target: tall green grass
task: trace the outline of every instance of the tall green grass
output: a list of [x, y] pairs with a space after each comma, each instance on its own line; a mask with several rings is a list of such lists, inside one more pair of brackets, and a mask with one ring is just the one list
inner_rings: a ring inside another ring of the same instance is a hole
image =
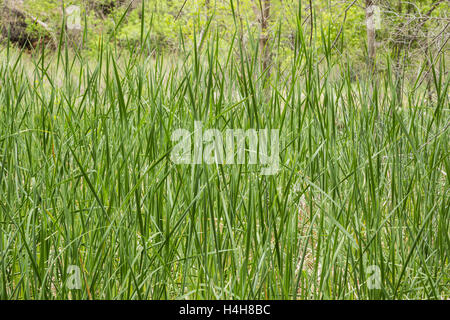
[[[41, 48], [30, 55], [7, 46], [1, 50], [0, 75], [0, 299], [382, 299], [449, 299], [449, 225], [450, 185], [448, 78], [442, 56], [431, 65], [433, 101], [419, 80], [427, 70], [426, 65], [402, 97], [397, 96], [395, 77], [388, 72], [374, 78], [363, 75], [355, 80], [351, 62], [335, 60], [327, 48], [326, 59], [320, 59], [298, 31], [293, 59], [272, 65], [271, 74], [259, 70], [257, 40], [243, 45], [237, 32], [231, 45], [224, 48], [214, 32], [202, 47], [183, 43], [185, 50], [175, 57], [151, 52], [148, 41], [142, 48], [119, 48], [106, 39], [99, 44], [98, 57], [92, 58], [79, 51], [69, 51], [62, 36], [56, 53]], [[171, 133], [180, 127], [192, 131], [195, 120], [202, 120], [205, 126], [223, 131], [229, 128], [279, 128], [281, 137], [280, 170], [275, 176], [261, 176], [257, 165], [176, 165], [170, 161]], [[67, 288], [69, 265], [80, 266], [82, 285], [78, 291]], [[380, 268], [381, 289], [369, 289], [368, 282], [373, 264]], [[271, 50], [276, 53], [279, 45], [274, 41]], [[142, 25], [142, 39], [147, 39]], [[330, 43], [317, 44], [329, 48]]]

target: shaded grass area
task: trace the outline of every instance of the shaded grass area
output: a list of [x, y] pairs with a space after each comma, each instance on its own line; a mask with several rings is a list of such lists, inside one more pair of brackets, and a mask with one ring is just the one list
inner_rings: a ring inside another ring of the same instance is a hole
[[[0, 297], [4, 299], [301, 299], [374, 299], [449, 298], [449, 135], [448, 78], [442, 58], [430, 66], [432, 101], [423, 85], [413, 84], [402, 99], [398, 97], [395, 77], [388, 74], [372, 79], [353, 79], [351, 65], [328, 58], [319, 66], [313, 49], [307, 47], [300, 34], [297, 38], [295, 55], [285, 71], [273, 66], [270, 76], [259, 69], [257, 53], [247, 52], [236, 42], [229, 50], [221, 51], [217, 37], [206, 43], [201, 54], [195, 46], [173, 61], [164, 61], [164, 55], [147, 56], [137, 51], [118, 58], [117, 48], [103, 43], [96, 59], [89, 59], [81, 53], [71, 54], [60, 46], [58, 53], [35, 52], [31, 59], [7, 47], [1, 51], [0, 74]], [[195, 120], [202, 120], [206, 128], [225, 129], [273, 128], [281, 130], [280, 171], [274, 176], [261, 176], [259, 165], [175, 165], [170, 159], [172, 132], [180, 127], [193, 131]], [[66, 286], [71, 264], [81, 268], [81, 290], [71, 290]], [[380, 289], [370, 289], [367, 282], [380, 270]]]

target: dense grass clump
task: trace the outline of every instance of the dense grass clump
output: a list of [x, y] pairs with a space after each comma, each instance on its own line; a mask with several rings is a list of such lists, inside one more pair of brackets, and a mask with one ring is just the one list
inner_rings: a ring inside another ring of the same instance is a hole
[[[96, 59], [60, 47], [57, 52], [35, 51], [30, 57], [7, 46], [1, 50], [0, 73], [0, 298], [7, 299], [306, 299], [375, 299], [449, 298], [449, 227], [450, 185], [448, 78], [442, 58], [426, 65], [400, 97], [395, 77], [387, 74], [354, 76], [351, 64], [317, 56], [299, 34], [292, 60], [284, 61], [285, 69], [273, 66], [270, 72], [261, 72], [257, 54], [244, 49], [236, 36], [232, 47], [222, 50], [217, 37], [204, 44], [201, 53], [196, 45], [171, 59], [161, 54], [146, 55], [147, 50], [127, 51], [102, 43]], [[280, 169], [276, 175], [262, 176], [258, 165], [176, 165], [170, 159], [172, 131], [182, 127], [192, 132], [195, 121], [200, 119], [207, 128], [226, 129], [272, 128], [281, 130]], [[80, 267], [81, 289], [69, 289], [67, 285], [72, 265]], [[430, 76], [428, 91], [421, 79], [426, 71]], [[368, 285], [379, 272], [379, 288]]]

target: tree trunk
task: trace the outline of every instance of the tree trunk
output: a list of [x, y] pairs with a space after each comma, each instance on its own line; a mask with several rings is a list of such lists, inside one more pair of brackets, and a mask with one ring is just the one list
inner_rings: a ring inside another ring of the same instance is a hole
[[367, 36], [368, 58], [368, 63], [369, 71], [372, 72], [375, 70], [376, 51], [375, 32], [374, 6], [375, 0], [366, 0], [366, 22]]

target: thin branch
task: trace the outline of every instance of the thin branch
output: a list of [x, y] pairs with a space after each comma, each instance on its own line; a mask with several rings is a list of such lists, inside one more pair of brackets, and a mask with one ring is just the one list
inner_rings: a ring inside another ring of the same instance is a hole
[[187, 0], [185, 0], [178, 13], [174, 20], [175, 21], [178, 19], [181, 13], [181, 12], [184, 8], [187, 2]]

